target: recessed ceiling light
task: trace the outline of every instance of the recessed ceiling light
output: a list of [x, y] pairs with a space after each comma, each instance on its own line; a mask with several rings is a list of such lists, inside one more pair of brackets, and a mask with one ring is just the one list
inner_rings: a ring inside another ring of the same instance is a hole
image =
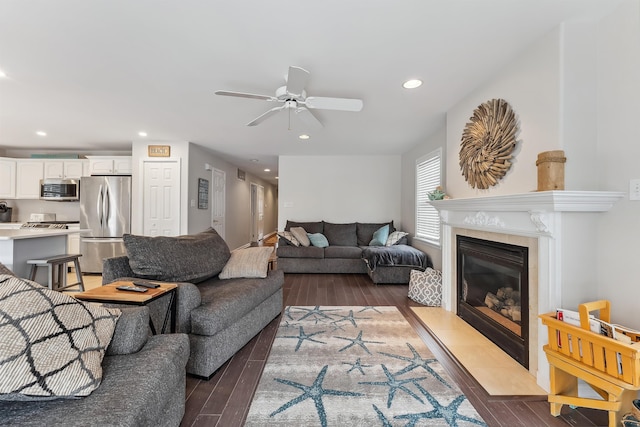
[[421, 80], [417, 79], [412, 79], [403, 83], [403, 87], [407, 89], [413, 89], [418, 87], [422, 85], [423, 82]]
[[264, 169], [264, 172], [268, 172], [272, 171], [268, 168]]
[[43, 131], [37, 131], [36, 133], [37, 135], [42, 137], [47, 136], [47, 133]]
[[260, 160], [253, 158], [255, 159], [250, 159], [251, 162], [258, 163], [259, 161]]
[[7, 77], [6, 73], [2, 70], [0, 70], [0, 78], [2, 78]]
[[147, 135], [147, 133], [143, 131], [139, 131], [141, 132], [138, 132], [138, 135], [141, 137], [146, 137]]
[[299, 139], [304, 140], [306, 140], [310, 138], [310, 136], [306, 134], [301, 134], [300, 136], [299, 134]]

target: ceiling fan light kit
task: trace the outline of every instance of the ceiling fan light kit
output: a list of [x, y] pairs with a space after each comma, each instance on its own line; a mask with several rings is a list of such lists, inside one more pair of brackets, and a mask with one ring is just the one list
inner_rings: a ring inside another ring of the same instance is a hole
[[[305, 88], [311, 73], [300, 67], [290, 66], [286, 80], [287, 84], [276, 89], [275, 96], [271, 96], [231, 91], [219, 90], [214, 93], [218, 95], [262, 100], [283, 104], [267, 111], [247, 124], [247, 126], [255, 126], [283, 110], [288, 110], [290, 121], [292, 111], [305, 125], [313, 129], [322, 128], [322, 123], [308, 109], [319, 109], [357, 112], [362, 110], [363, 104], [361, 99], [318, 97], [308, 97]], [[289, 129], [292, 127], [289, 122]]]

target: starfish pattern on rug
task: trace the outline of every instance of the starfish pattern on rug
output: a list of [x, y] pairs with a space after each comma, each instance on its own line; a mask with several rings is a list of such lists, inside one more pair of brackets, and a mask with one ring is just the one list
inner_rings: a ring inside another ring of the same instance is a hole
[[447, 381], [443, 379], [440, 375], [431, 368], [430, 363], [440, 363], [434, 358], [424, 359], [420, 355], [410, 343], [405, 343], [412, 353], [413, 357], [409, 357], [382, 352], [378, 353], [386, 356], [409, 362], [409, 365], [401, 370], [395, 375], [401, 375], [411, 371], [419, 367], [423, 368], [443, 384], [450, 388], [451, 388]]
[[358, 358], [354, 363], [344, 362], [341, 363], [347, 365], [351, 366], [351, 368], [346, 372], [349, 373], [354, 370], [359, 370], [363, 376], [364, 375], [365, 375], [363, 368], [373, 367], [373, 365], [369, 365], [363, 364], [361, 362], [361, 358]]
[[384, 344], [384, 342], [370, 341], [363, 340], [362, 337], [363, 331], [360, 331], [356, 338], [338, 337], [334, 337], [343, 340], [351, 341], [351, 343], [337, 351], [341, 352], [355, 345], [359, 346], [363, 349], [369, 354], [372, 354], [366, 346], [366, 344]]
[[458, 421], [464, 421], [485, 427], [488, 425], [482, 421], [458, 413], [459, 408], [467, 399], [464, 394], [458, 395], [453, 401], [447, 405], [443, 405], [430, 393], [417, 382], [415, 384], [418, 389], [427, 399], [434, 409], [427, 412], [414, 414], [398, 415], [393, 418], [399, 419], [408, 419], [413, 421], [404, 427], [411, 427], [415, 426], [416, 422], [421, 419], [443, 418], [451, 427], [458, 427]]
[[300, 389], [304, 393], [286, 403], [270, 414], [270, 418], [278, 414], [307, 399], [313, 399], [318, 416], [320, 420], [322, 427], [327, 427], [327, 422], [326, 413], [323, 401], [323, 396], [352, 396], [357, 397], [362, 396], [362, 393], [327, 389], [323, 388], [323, 382], [329, 366], [325, 365], [316, 378], [311, 386], [307, 386], [293, 381], [278, 378], [274, 378], [275, 381]]
[[406, 386], [407, 383], [415, 384], [419, 381], [426, 379], [426, 377], [414, 378], [400, 379], [396, 378], [399, 374], [393, 375], [383, 363], [381, 366], [387, 378], [387, 381], [358, 382], [362, 385], [376, 385], [389, 387], [387, 403], [387, 408], [391, 407], [393, 399], [397, 390], [402, 390], [421, 403], [424, 403], [420, 397], [408, 388]]
[[282, 336], [278, 338], [289, 338], [298, 339], [298, 342], [296, 346], [295, 351], [297, 352], [304, 341], [306, 340], [317, 343], [326, 344], [326, 342], [319, 341], [312, 338], [313, 336], [324, 333], [326, 331], [320, 331], [308, 334], [304, 332], [303, 326], [299, 326], [299, 334], [296, 336]]
[[342, 317], [340, 318], [342, 319], [335, 320], [331, 323], [333, 324], [337, 324], [341, 322], [349, 322], [351, 323], [353, 327], [357, 328], [358, 327], [356, 321], [357, 320], [368, 320], [371, 318], [360, 318], [354, 317], [353, 310], [350, 310], [348, 315], [345, 316], [337, 314], [336, 316]]
[[376, 308], [378, 307], [372, 306], [365, 306], [359, 311], [358, 312], [360, 313], [365, 311], [372, 310], [380, 314], [383, 313]]
[[333, 320], [331, 316], [326, 313], [337, 311], [337, 309], [328, 309], [324, 310], [320, 309], [320, 306], [316, 306], [312, 309], [308, 309], [304, 307], [295, 307], [299, 310], [308, 312], [297, 321], [301, 321], [313, 315], [316, 323], [321, 319]]

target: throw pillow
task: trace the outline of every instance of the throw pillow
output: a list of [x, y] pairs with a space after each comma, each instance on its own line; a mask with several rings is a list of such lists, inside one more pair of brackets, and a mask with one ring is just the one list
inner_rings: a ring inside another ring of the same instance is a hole
[[152, 237], [127, 234], [123, 236], [124, 243], [129, 259], [130, 267], [137, 277], [160, 281], [197, 283], [217, 275], [228, 261], [230, 256], [230, 251], [224, 240], [212, 227], [205, 231], [197, 234], [170, 237], [166, 236], [158, 236]]
[[417, 270], [411, 270], [409, 284], [408, 297], [414, 301], [427, 306], [441, 306], [442, 292], [442, 273], [431, 268], [427, 268], [424, 272]]
[[294, 227], [290, 229], [290, 230], [293, 235], [298, 241], [301, 245], [306, 247], [310, 246], [310, 241], [304, 228], [300, 227]]
[[295, 246], [299, 246], [300, 244], [290, 231], [281, 231], [283, 232], [278, 232], [277, 235], [283, 239], [289, 244]]
[[385, 225], [374, 232], [372, 240], [369, 242], [369, 246], [385, 246], [385, 244], [388, 238], [389, 234], [389, 225]]
[[312, 246], [314, 246], [324, 248], [329, 246], [329, 243], [326, 237], [321, 233], [308, 233], [308, 237], [310, 241]]
[[82, 302], [62, 293], [50, 290], [35, 282], [9, 275], [0, 275], [0, 355], [0, 400], [36, 400], [87, 396], [98, 387], [102, 379], [102, 359], [113, 335], [120, 310]]
[[386, 241], [385, 246], [390, 246], [398, 244], [402, 239], [404, 237], [408, 235], [410, 233], [399, 231], [394, 231], [393, 233], [389, 234], [389, 236]]
[[219, 275], [219, 279], [246, 278], [263, 278], [267, 277], [268, 263], [270, 257], [274, 249], [272, 246], [264, 246], [262, 247], [250, 247], [233, 251], [230, 258]]

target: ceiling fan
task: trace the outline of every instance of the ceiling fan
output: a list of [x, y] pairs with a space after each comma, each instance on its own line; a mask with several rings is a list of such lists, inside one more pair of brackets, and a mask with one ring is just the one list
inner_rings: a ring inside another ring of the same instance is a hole
[[304, 123], [312, 128], [318, 129], [324, 126], [308, 109], [318, 109], [361, 112], [364, 103], [359, 99], [320, 97], [308, 97], [304, 89], [311, 73], [300, 67], [290, 66], [286, 80], [286, 85], [278, 88], [274, 96], [262, 95], [222, 90], [214, 91], [218, 95], [257, 99], [282, 104], [267, 111], [247, 124], [247, 126], [255, 126], [272, 116], [283, 110], [287, 110], [289, 114], [289, 129], [292, 111]]

